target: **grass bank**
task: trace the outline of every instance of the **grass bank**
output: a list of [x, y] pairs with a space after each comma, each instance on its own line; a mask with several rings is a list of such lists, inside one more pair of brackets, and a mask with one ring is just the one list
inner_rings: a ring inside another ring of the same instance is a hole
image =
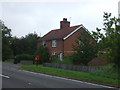
[[72, 71], [68, 70], [60, 69], [49, 67], [45, 67], [41, 65], [38, 66], [34, 65], [21, 65], [21, 68], [27, 70], [32, 71], [39, 72], [43, 73], [48, 74], [59, 76], [70, 78], [80, 80], [91, 82], [96, 83], [103, 84], [107, 85], [114, 86], [118, 87], [118, 75], [117, 73], [105, 72], [105, 71], [90, 73], [84, 72]]

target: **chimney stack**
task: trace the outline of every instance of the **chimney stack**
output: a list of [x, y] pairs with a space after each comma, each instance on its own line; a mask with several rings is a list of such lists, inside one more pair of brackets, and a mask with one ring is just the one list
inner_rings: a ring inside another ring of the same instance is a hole
[[60, 21], [60, 29], [67, 28], [65, 27], [70, 27], [70, 22], [67, 21], [67, 18], [63, 18], [63, 21]]

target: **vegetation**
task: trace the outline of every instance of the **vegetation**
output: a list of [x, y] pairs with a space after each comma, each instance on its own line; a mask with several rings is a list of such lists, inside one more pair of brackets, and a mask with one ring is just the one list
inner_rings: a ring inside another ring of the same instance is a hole
[[40, 46], [39, 46], [35, 54], [35, 55], [39, 55], [40, 57], [40, 63], [49, 62], [49, 55], [48, 48], [42, 45]]
[[76, 53], [75, 52], [72, 56], [72, 59], [74, 64], [80, 64], [87, 65], [89, 61], [93, 59], [95, 56], [96, 58], [97, 50], [96, 43], [94, 39], [92, 38], [91, 37], [88, 33], [89, 32], [82, 32], [80, 36], [76, 37], [79, 39], [77, 40], [75, 45], [73, 45], [73, 48]]
[[16, 58], [19, 60], [34, 60], [35, 56], [34, 55], [24, 54], [19, 54], [21, 55], [17, 55]]
[[11, 29], [9, 29], [0, 19], [0, 33], [2, 30], [2, 59], [7, 60], [5, 59], [12, 58], [17, 55], [17, 57], [18, 57], [25, 60], [25, 59], [32, 58], [34, 54], [37, 49], [37, 42], [39, 37], [38, 36], [36, 33], [30, 33], [24, 37], [19, 38], [15, 37], [12, 37], [11, 33]]
[[41, 65], [38, 66], [34, 65], [22, 65], [21, 68], [24, 69], [37, 72], [41, 72], [42, 73], [55, 75], [69, 78], [81, 80], [86, 81], [97, 83], [105, 84], [107, 85], [118, 86], [118, 75], [117, 73], [105, 72], [106, 71], [100, 72], [95, 72], [91, 73], [83, 72], [72, 71], [61, 69], [53, 68], [49, 67], [45, 67]]
[[38, 36], [36, 33], [31, 33], [29, 34], [24, 37], [19, 38], [15, 37], [12, 38], [12, 42], [11, 47], [12, 50], [14, 55], [26, 54], [33, 55], [37, 49], [37, 41], [39, 37]]
[[51, 64], [52, 63], [65, 64], [73, 64], [72, 60], [72, 56], [64, 56], [62, 60], [59, 59], [59, 57], [58, 59], [56, 55], [53, 55], [50, 60]]
[[[99, 51], [100, 50], [104, 50], [102, 49], [106, 50], [106, 56], [108, 60], [109, 58], [110, 62], [114, 63], [114, 66], [115, 70], [119, 70], [120, 68], [120, 60], [119, 62], [120, 58], [120, 54], [119, 56], [120, 52], [120, 41], [119, 43], [120, 37], [120, 25], [117, 23], [119, 23], [119, 19], [118, 19], [115, 17], [111, 18], [111, 13], [104, 13], [103, 17], [104, 19], [104, 28], [100, 29], [98, 29], [98, 27], [96, 32], [93, 32], [93, 36], [98, 42]], [[104, 32], [105, 32], [105, 34], [101, 33]]]
[[5, 23], [2, 23], [1, 19], [0, 21], [1, 25], [0, 26], [0, 31], [2, 31], [2, 59], [4, 59], [4, 60], [9, 58], [12, 54], [12, 51], [10, 47], [11, 43], [11, 29], [7, 28], [8, 27], [3, 24]]

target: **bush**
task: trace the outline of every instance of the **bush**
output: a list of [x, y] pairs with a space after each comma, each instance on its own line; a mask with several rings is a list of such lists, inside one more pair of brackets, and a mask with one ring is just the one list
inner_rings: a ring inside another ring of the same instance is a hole
[[41, 45], [41, 46], [38, 47], [36, 52], [35, 55], [39, 55], [40, 57], [40, 62], [38, 63], [42, 63], [41, 64], [45, 62], [49, 62], [49, 53], [48, 48]]
[[58, 55], [52, 55], [50, 59], [50, 62], [53, 63], [62, 64], [62, 61], [56, 56]]
[[64, 56], [62, 62], [64, 64], [73, 64], [72, 57], [73, 56]]
[[20, 60], [34, 60], [35, 55], [34, 57], [34, 55], [24, 54], [19, 54], [21, 55], [17, 55], [16, 58]]
[[56, 55], [51, 56], [51, 60], [50, 58], [51, 63], [64, 64], [73, 64], [71, 57], [72, 56], [64, 56], [62, 62], [59, 58], [58, 59]]

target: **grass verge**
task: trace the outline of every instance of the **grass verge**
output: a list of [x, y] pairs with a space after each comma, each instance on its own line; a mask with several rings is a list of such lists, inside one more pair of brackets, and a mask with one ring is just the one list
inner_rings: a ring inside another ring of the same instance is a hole
[[41, 65], [38, 66], [34, 65], [21, 65], [21, 68], [27, 70], [32, 71], [39, 72], [43, 73], [48, 74], [59, 76], [70, 78], [84, 81], [88, 81], [89, 82], [103, 84], [113, 86], [118, 87], [118, 74], [116, 73], [104, 72], [106, 71], [98, 72], [90, 73], [84, 72], [80, 72], [67, 70], [54, 68], [50, 67], [45, 67]]

